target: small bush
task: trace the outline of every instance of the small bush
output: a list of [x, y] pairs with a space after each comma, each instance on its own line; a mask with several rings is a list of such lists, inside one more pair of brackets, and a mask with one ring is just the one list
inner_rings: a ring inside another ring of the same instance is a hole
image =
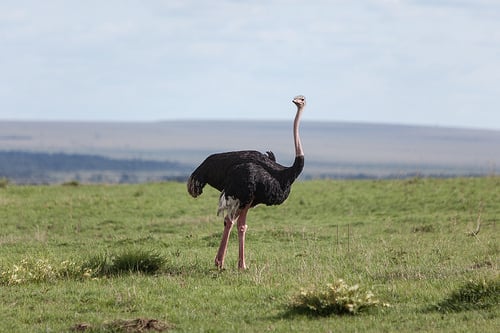
[[496, 306], [500, 303], [500, 279], [495, 279], [478, 281], [469, 281], [448, 297], [432, 308], [443, 313], [452, 312], [457, 312], [471, 310], [487, 309]]
[[82, 266], [88, 271], [88, 277], [93, 277], [110, 275], [112, 272], [112, 258], [105, 254], [100, 254], [90, 257]]
[[52, 263], [45, 259], [38, 259], [24, 258], [17, 264], [12, 265], [12, 268], [2, 271], [0, 275], [0, 284], [5, 285], [16, 285], [34, 282], [54, 282], [62, 278], [82, 276], [81, 268], [76, 263], [68, 261], [63, 261], [59, 263]]
[[98, 255], [91, 258], [83, 265], [93, 276], [100, 276], [115, 275], [133, 272], [139, 272], [147, 274], [153, 274], [160, 270], [165, 263], [165, 258], [154, 251], [138, 250], [129, 250], [117, 255]]
[[0, 285], [16, 285], [28, 283], [53, 283], [62, 279], [78, 278], [76, 279], [93, 278], [101, 276], [115, 275], [133, 272], [139, 272], [147, 274], [153, 274], [160, 270], [165, 263], [165, 259], [157, 253], [153, 251], [137, 250], [130, 250], [115, 256], [105, 255], [96, 255], [83, 264], [78, 264], [67, 260], [60, 262], [51, 262], [46, 259], [42, 259], [24, 258], [18, 263], [7, 269], [0, 271]]
[[139, 251], [128, 251], [123, 253], [116, 257], [113, 266], [117, 272], [140, 272], [148, 274], [152, 274], [160, 270], [165, 260], [157, 252], [151, 251], [137, 250]]
[[292, 299], [291, 307], [293, 311], [306, 313], [324, 316], [334, 314], [342, 315], [345, 314], [355, 314], [368, 308], [380, 305], [385, 306], [390, 306], [385, 303], [381, 303], [373, 297], [373, 293], [369, 291], [364, 292], [358, 285], [349, 286], [341, 279], [339, 279], [332, 284], [327, 284], [326, 289], [322, 290], [301, 290], [300, 294], [296, 296]]

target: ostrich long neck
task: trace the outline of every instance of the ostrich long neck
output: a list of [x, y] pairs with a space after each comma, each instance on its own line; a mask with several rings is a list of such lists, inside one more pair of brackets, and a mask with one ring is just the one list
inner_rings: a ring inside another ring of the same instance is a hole
[[294, 122], [293, 129], [295, 150], [296, 156], [293, 165], [284, 169], [280, 173], [279, 180], [284, 189], [289, 187], [299, 175], [302, 171], [304, 166], [304, 154], [301, 143], [299, 133], [299, 127], [300, 119], [304, 106], [296, 106], [298, 107]]
[[297, 111], [294, 122], [293, 128], [294, 140], [295, 150], [296, 156], [304, 156], [304, 154], [299, 134], [299, 127], [300, 119], [304, 106], [297, 106]]

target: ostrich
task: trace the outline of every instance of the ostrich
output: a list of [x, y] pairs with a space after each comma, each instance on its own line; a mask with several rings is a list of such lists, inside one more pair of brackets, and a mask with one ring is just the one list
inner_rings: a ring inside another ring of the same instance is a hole
[[300, 95], [295, 97], [292, 102], [298, 107], [293, 126], [293, 130], [295, 150], [295, 159], [292, 166], [286, 167], [276, 163], [274, 154], [270, 151], [265, 154], [252, 150], [227, 152], [210, 155], [195, 170], [188, 179], [187, 186], [189, 194], [193, 197], [198, 197], [207, 183], [221, 192], [218, 207], [217, 216], [227, 211], [224, 221], [224, 229], [221, 241], [215, 260], [215, 264], [219, 269], [223, 268], [229, 235], [235, 222], [237, 222], [239, 245], [239, 252], [238, 269], [246, 269], [244, 249], [245, 245], [245, 236], [247, 228], [246, 217], [249, 209], [259, 204], [278, 205], [286, 200], [290, 192], [291, 185], [304, 168], [304, 155], [299, 135], [299, 124], [301, 115], [305, 106], [305, 97]]

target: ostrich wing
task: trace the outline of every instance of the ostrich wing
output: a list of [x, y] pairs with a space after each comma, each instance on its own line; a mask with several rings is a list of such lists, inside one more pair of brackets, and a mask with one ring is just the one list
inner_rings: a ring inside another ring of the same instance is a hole
[[256, 163], [244, 163], [236, 166], [228, 172], [222, 195], [224, 195], [226, 200], [230, 198], [239, 199], [239, 208], [242, 208], [250, 204], [252, 207], [259, 204], [274, 205], [281, 204], [287, 197], [290, 191], [290, 184], [281, 184], [279, 177], [279, 172], [283, 170], [283, 167], [269, 166], [268, 164]]
[[233, 152], [220, 153], [211, 155], [204, 160], [195, 170], [190, 177], [187, 185], [189, 193], [194, 197], [199, 196], [202, 192], [204, 186], [208, 184], [220, 191], [223, 191], [226, 185], [229, 174], [232, 169], [239, 165], [247, 163], [253, 163], [269, 165], [276, 164], [269, 156], [256, 151], [235, 151]]

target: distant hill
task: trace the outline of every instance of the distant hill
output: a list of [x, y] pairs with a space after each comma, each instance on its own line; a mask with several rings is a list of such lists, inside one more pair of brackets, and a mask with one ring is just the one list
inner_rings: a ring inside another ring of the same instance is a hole
[[[46, 173], [41, 165], [32, 160], [28, 161], [13, 160], [13, 156], [2, 155], [0, 164], [7, 165], [8, 170], [18, 169], [18, 173], [0, 174], [17, 182], [19, 171], [26, 170], [24, 181], [35, 182], [51, 182], [78, 176], [82, 181], [133, 182], [175, 178], [184, 179], [208, 154], [224, 151], [251, 149], [274, 152], [280, 164], [292, 165], [294, 156], [292, 128], [292, 121], [170, 121], [145, 123], [93, 122], [40, 122], [0, 121], [0, 151], [7, 152], [43, 154], [30, 156], [37, 160], [47, 159], [44, 165], [52, 165]], [[305, 114], [305, 119], [301, 125], [301, 135], [306, 157], [306, 164], [301, 179], [318, 178], [383, 178], [406, 177], [415, 175], [447, 177], [462, 175], [486, 175], [495, 174], [500, 163], [500, 131], [452, 128], [332, 122], [308, 122]], [[89, 167], [77, 169], [84, 164]], [[75, 169], [68, 169], [71, 164]]]
[[32, 152], [9, 151], [5, 152], [0, 151], [0, 178], [6, 178], [19, 184], [41, 184], [76, 180], [84, 182], [115, 182], [130, 183], [144, 181], [166, 180], [184, 178], [190, 167], [176, 162], [147, 161], [136, 159], [117, 159], [94, 155]]

